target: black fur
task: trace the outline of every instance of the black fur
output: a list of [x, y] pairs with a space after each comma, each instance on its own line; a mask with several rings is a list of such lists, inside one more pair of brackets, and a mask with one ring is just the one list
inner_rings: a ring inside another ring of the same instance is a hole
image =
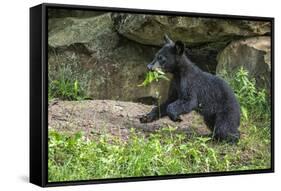
[[184, 44], [178, 40], [175, 44], [167, 36], [165, 37], [166, 43], [159, 51], [152, 62], [148, 66], [149, 69], [160, 69], [165, 72], [169, 72], [173, 74], [173, 78], [170, 84], [168, 99], [160, 105], [160, 108], [156, 107], [149, 113], [146, 115], [141, 117], [140, 120], [143, 123], [151, 122], [159, 118], [168, 115], [172, 121], [181, 121], [180, 115], [188, 113], [194, 110], [203, 116], [205, 123], [213, 133], [213, 137], [219, 140], [226, 140], [232, 142], [236, 142], [239, 140], [240, 134], [238, 130], [240, 123], [240, 107], [238, 102], [235, 97], [234, 93], [224, 80], [214, 75], [202, 71], [190, 61], [184, 53]]

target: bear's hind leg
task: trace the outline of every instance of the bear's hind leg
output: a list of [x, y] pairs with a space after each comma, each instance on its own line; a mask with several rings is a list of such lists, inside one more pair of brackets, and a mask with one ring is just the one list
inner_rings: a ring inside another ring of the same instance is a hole
[[240, 137], [240, 132], [239, 134], [238, 127], [240, 126], [235, 126], [235, 124], [232, 120], [230, 116], [230, 118], [224, 115], [217, 115], [215, 121], [215, 123], [213, 131], [213, 138], [214, 138], [218, 140], [225, 140], [232, 143], [237, 143]]

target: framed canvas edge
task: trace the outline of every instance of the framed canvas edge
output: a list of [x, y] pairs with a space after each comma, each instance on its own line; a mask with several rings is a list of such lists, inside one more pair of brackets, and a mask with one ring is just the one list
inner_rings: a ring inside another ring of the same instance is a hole
[[[127, 8], [105, 7], [94, 6], [78, 5], [44, 3], [30, 8], [30, 9], [41, 7], [41, 24], [42, 30], [40, 34], [41, 44], [42, 42], [41, 50], [36, 50], [32, 49], [33, 45], [31, 41], [38, 37], [32, 37], [30, 34], [30, 71], [32, 66], [33, 65], [31, 55], [37, 53], [41, 55], [41, 63], [42, 70], [40, 71], [42, 83], [41, 90], [42, 96], [40, 97], [42, 105], [41, 106], [41, 127], [40, 125], [41, 134], [37, 136], [41, 137], [41, 144], [40, 146], [41, 150], [40, 154], [41, 158], [40, 162], [41, 166], [39, 170], [41, 175], [41, 181], [34, 182], [30, 173], [30, 182], [42, 187], [65, 186], [75, 185], [96, 184], [109, 183], [142, 181], [187, 178], [207, 177], [218, 176], [241, 175], [251, 174], [270, 173], [274, 173], [275, 159], [274, 150], [275, 152], [274, 141], [275, 137], [274, 132], [274, 89], [274, 33], [274, 17], [244, 16], [236, 15], [201, 13], [185, 12], [153, 10]], [[48, 182], [48, 99], [47, 95], [48, 91], [48, 75], [47, 71], [48, 59], [48, 32], [47, 34], [48, 26], [47, 8], [76, 9], [83, 10], [123, 12], [145, 14], [156, 14], [180, 16], [205, 17], [210, 18], [249, 20], [266, 21], [271, 22], [271, 168], [267, 169], [250, 170], [215, 172], [190, 174], [176, 175], [150, 176], [104, 179], [86, 180], [72, 181], [52, 182]], [[30, 95], [30, 123], [32, 120], [32, 112], [39, 109], [32, 109], [34, 106], [34, 102]], [[35, 79], [31, 72], [30, 73], [30, 94], [34, 93], [37, 90], [32, 87], [31, 79]], [[31, 136], [30, 138], [30, 172], [32, 171], [31, 166], [31, 158], [35, 158], [32, 153]], [[34, 128], [31, 124], [30, 125], [30, 135]]]
[[72, 9], [102, 11], [121, 12], [132, 13], [137, 14], [135, 13], [142, 14], [146, 14], [167, 15], [181, 16], [200, 17], [215, 18], [228, 19], [249, 20], [266, 21], [270, 21], [274, 20], [274, 17], [251, 16], [243, 15], [220, 14], [209, 13], [189, 12], [176, 11], [166, 10], [158, 10], [146, 9], [132, 8], [112, 7], [95, 6], [85, 5], [64, 4], [48, 3], [44, 3], [42, 4], [44, 7], [51, 8]]
[[30, 74], [29, 89], [30, 95], [29, 102], [30, 116], [29, 123], [30, 121], [29, 134], [29, 154], [30, 158], [29, 163], [29, 182], [37, 185], [42, 187], [46, 186], [47, 180], [47, 158], [48, 146], [47, 142], [48, 134], [47, 118], [48, 112], [47, 87], [47, 53], [46, 46], [47, 42], [46, 17], [46, 10], [45, 5], [41, 4], [30, 8], [30, 69], [29, 67]]

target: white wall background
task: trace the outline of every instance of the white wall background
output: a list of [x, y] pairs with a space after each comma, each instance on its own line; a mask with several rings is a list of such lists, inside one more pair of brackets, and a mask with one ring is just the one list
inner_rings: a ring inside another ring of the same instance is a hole
[[[1, 1], [0, 14], [0, 113], [0, 190], [27, 190], [31, 191], [40, 190], [42, 189], [29, 183], [28, 182], [28, 159], [29, 153], [28, 149], [29, 129], [29, 67], [29, 7], [42, 3], [42, 1], [36, 0], [31, 1], [15, 0], [8, 0], [6, 1]], [[275, 17], [276, 21], [275, 38], [275, 55], [275, 72], [276, 76], [275, 83], [275, 95], [276, 121], [275, 125], [276, 149], [276, 172], [272, 174], [244, 175], [236, 176], [200, 178], [159, 181], [154, 181], [80, 186], [53, 188], [48, 188], [44, 190], [86, 190], [105, 191], [110, 190], [121, 191], [155, 190], [235, 190], [275, 190], [280, 189], [281, 176], [280, 157], [281, 123], [280, 112], [281, 108], [280, 91], [281, 75], [278, 74], [281, 71], [280, 64], [281, 59], [280, 54], [281, 14], [279, 0], [257, 0], [253, 1], [239, 0], [192, 0], [122, 0], [63, 0], [49, 1], [47, 0], [43, 2], [103, 6], [136, 8], [196, 12], [211, 13], [230, 14]]]

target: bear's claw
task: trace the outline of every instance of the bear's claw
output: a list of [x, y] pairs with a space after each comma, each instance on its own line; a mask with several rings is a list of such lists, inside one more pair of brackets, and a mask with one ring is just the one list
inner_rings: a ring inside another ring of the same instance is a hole
[[141, 123], [148, 123], [153, 121], [152, 117], [148, 115], [143, 115], [145, 116], [141, 116], [139, 119]]

